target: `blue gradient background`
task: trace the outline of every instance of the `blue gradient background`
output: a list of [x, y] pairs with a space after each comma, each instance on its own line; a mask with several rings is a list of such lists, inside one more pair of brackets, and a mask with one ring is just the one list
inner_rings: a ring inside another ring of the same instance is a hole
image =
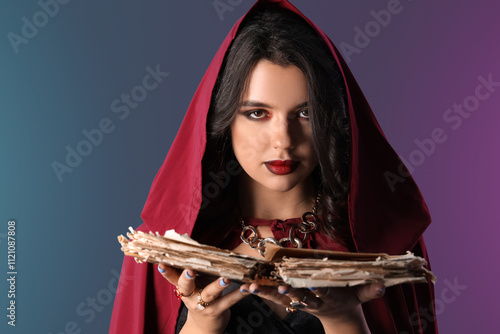
[[[232, 9], [219, 18], [211, 1], [180, 1], [148, 2], [116, 1], [73, 1], [61, 6], [57, 14], [15, 53], [7, 37], [9, 31], [20, 35], [23, 15], [30, 19], [40, 8], [36, 1], [5, 1], [0, 4], [0, 223], [0, 294], [0, 332], [5, 333], [62, 333], [69, 322], [74, 321], [83, 333], [107, 333], [112, 307], [109, 284], [114, 285], [114, 273], [120, 270], [122, 258], [116, 236], [141, 223], [140, 214], [153, 179], [165, 156], [200, 80], [217, 49], [233, 23], [250, 8], [253, 1], [233, 1]], [[414, 141], [429, 138], [433, 129], [441, 127], [448, 137], [413, 173], [425, 197], [434, 221], [425, 234], [434, 272], [438, 277], [435, 296], [442, 301], [438, 319], [441, 333], [496, 332], [499, 269], [497, 257], [500, 249], [496, 236], [499, 231], [499, 117], [500, 88], [454, 130], [443, 119], [444, 111], [474, 93], [480, 75], [500, 81], [499, 4], [492, 1], [445, 1], [401, 0], [402, 11], [359, 53], [352, 56], [350, 66], [393, 147], [406, 160], [417, 147]], [[338, 46], [343, 42], [353, 44], [355, 26], [362, 28], [373, 19], [369, 11], [386, 9], [388, 0], [364, 1], [318, 1], [294, 0], [294, 4], [324, 30]], [[67, 144], [73, 148], [84, 138], [81, 131], [95, 129], [103, 118], [111, 119], [115, 127], [81, 164], [59, 182], [50, 164], [54, 161], [64, 162]], [[111, 111], [111, 102], [141, 83], [147, 66], [157, 65], [170, 74], [124, 121]], [[7, 222], [13, 218], [17, 223], [17, 327], [7, 325], [6, 242]], [[102, 300], [93, 318], [77, 314], [78, 305], [85, 303], [81, 311], [89, 312], [88, 299], [98, 297]], [[456, 295], [447, 290], [446, 280], [466, 287]]]

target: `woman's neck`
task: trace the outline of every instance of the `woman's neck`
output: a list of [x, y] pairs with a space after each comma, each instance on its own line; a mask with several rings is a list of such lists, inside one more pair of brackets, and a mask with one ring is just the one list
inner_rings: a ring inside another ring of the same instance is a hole
[[247, 217], [265, 219], [279, 219], [284, 220], [284, 219], [300, 217], [307, 211], [312, 211], [315, 201], [317, 193], [311, 180], [305, 181], [288, 191], [284, 192], [274, 191], [264, 187], [262, 185], [253, 183], [250, 185], [244, 179], [239, 182], [238, 200], [242, 217]]

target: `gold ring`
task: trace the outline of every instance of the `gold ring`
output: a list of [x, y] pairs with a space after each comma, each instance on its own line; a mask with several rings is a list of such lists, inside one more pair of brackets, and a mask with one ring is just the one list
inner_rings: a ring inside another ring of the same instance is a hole
[[296, 309], [292, 307], [287, 307], [285, 308], [286, 312], [293, 313], [297, 312], [297, 309]]
[[198, 301], [197, 306], [199, 310], [203, 310], [207, 307], [213, 303], [213, 301], [208, 303], [202, 300], [201, 293], [203, 289], [200, 289], [198, 293]]
[[188, 297], [192, 296], [195, 292], [196, 289], [193, 290], [190, 294], [186, 295], [181, 292], [180, 291], [178, 286], [176, 286], [176, 288], [174, 290], [175, 294], [178, 299], [181, 299], [183, 297]]
[[304, 295], [302, 301], [293, 301], [293, 299], [290, 303], [290, 308], [295, 309], [300, 309], [308, 306], [308, 304], [306, 302], [307, 296]]

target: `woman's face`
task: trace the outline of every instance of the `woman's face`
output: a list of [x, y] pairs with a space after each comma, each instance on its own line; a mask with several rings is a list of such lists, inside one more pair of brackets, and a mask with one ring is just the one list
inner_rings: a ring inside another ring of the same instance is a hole
[[301, 70], [295, 66], [291, 65], [283, 67], [266, 60], [260, 60], [254, 68], [249, 77], [242, 101], [231, 126], [232, 144], [236, 158], [248, 176], [249, 186], [257, 186], [280, 192], [285, 192], [310, 181], [309, 177], [318, 163], [313, 147], [311, 126], [309, 120], [307, 80]]

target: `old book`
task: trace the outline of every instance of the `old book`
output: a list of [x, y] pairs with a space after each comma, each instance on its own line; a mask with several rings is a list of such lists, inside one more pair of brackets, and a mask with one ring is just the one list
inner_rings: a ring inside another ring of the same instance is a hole
[[425, 260], [410, 253], [399, 256], [390, 256], [386, 254], [362, 253], [353, 253], [290, 248], [282, 248], [273, 244], [265, 244], [264, 259], [235, 253], [231, 251], [201, 244], [185, 235], [181, 235], [172, 230], [167, 231], [164, 235], [136, 231], [131, 228], [127, 238], [122, 235], [117, 236], [125, 255], [134, 257], [137, 263], [147, 262], [166, 265], [182, 269], [187, 268], [210, 275], [227, 277], [233, 281], [246, 282], [254, 282], [264, 285], [288, 284], [294, 287], [340, 287], [379, 282], [389, 286], [405, 283], [414, 283], [435, 282], [435, 276], [425, 268]]

